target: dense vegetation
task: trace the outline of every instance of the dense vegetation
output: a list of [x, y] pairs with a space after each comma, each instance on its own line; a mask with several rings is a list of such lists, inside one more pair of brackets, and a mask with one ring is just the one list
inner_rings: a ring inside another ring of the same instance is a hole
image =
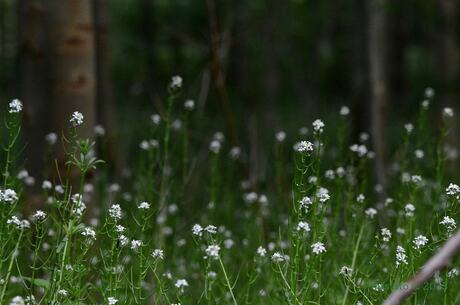
[[[15, 99], [2, 112], [4, 130], [0, 200], [0, 304], [9, 304], [275, 304], [380, 304], [391, 291], [401, 287], [455, 230], [458, 218], [460, 187], [445, 178], [447, 170], [457, 153], [445, 142], [455, 118], [452, 108], [443, 108], [439, 128], [427, 120], [431, 105], [435, 100], [434, 91], [428, 88], [413, 122], [399, 126], [400, 141], [389, 170], [387, 187], [375, 183], [371, 161], [375, 155], [368, 147], [369, 135], [362, 133], [358, 144], [350, 142], [350, 109], [344, 106], [336, 111], [333, 124], [318, 119], [296, 133], [279, 131], [265, 148], [269, 157], [266, 183], [261, 185], [248, 180], [247, 148], [230, 146], [222, 133], [208, 130], [194, 131], [194, 101], [182, 97], [182, 79], [176, 75], [169, 84], [166, 113], [152, 115], [133, 158], [135, 164], [125, 170], [119, 181], [114, 181], [97, 147], [104, 139], [105, 130], [101, 125], [95, 128], [94, 140], [81, 138], [78, 131], [85, 123], [85, 114], [76, 109], [62, 133], [46, 135], [48, 168], [42, 177], [33, 177], [20, 165], [22, 146], [20, 141], [23, 104]], [[414, 304], [458, 304], [460, 298], [458, 259], [449, 269], [438, 273], [432, 282], [417, 291], [410, 301]], [[33, 209], [26, 192], [32, 185], [41, 186], [42, 193]], [[59, 167], [53, 154], [62, 148], [66, 155], [65, 167]]]

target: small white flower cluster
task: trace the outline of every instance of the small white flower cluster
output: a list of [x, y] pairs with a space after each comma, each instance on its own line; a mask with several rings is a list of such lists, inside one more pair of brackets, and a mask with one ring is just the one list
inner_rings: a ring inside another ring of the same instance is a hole
[[385, 242], [389, 242], [390, 238], [391, 240], [392, 235], [390, 230], [386, 228], [382, 228], [381, 231], [382, 241]]
[[398, 267], [402, 264], [408, 264], [407, 259], [407, 257], [405, 249], [401, 246], [398, 245], [396, 249], [396, 266]]
[[409, 203], [407, 204], [406, 204], [404, 208], [405, 212], [405, 216], [408, 217], [413, 217], [414, 215], [415, 210], [415, 206], [413, 204]]
[[450, 197], [452, 197], [458, 200], [460, 199], [460, 186], [459, 186], [456, 184], [450, 183], [448, 187], [446, 189], [446, 194]]
[[311, 231], [310, 226], [307, 222], [301, 221], [300, 221], [297, 226], [296, 230], [300, 232], [301, 231], [306, 233]]
[[70, 119], [70, 123], [75, 127], [79, 126], [83, 124], [84, 117], [82, 113], [77, 111], [73, 112]]
[[195, 107], [195, 103], [194, 100], [189, 99], [184, 102], [184, 108], [189, 111], [193, 111]]
[[407, 123], [404, 125], [405, 131], [406, 129], [407, 134], [411, 134], [412, 133], [414, 129], [414, 125], [411, 123]]
[[170, 88], [173, 90], [178, 90], [182, 88], [183, 82], [182, 77], [176, 75], [171, 78]]
[[320, 202], [323, 203], [327, 202], [330, 198], [329, 192], [326, 188], [322, 187], [320, 187], [317, 192], [316, 195]]
[[158, 140], [154, 139], [149, 139], [151, 140], [142, 140], [139, 145], [139, 146], [142, 150], [146, 150], [154, 149], [159, 147], [159, 143]]
[[339, 112], [341, 116], [348, 116], [350, 114], [350, 110], [348, 106], [341, 106], [340, 110]]
[[317, 242], [311, 245], [312, 251], [314, 254], [318, 255], [323, 253], [327, 251], [326, 250], [324, 243], [320, 242]]
[[221, 148], [221, 142], [217, 140], [212, 140], [209, 145], [209, 147], [210, 151], [214, 153], [214, 154], [218, 154], [220, 152]]
[[22, 181], [27, 185], [29, 186], [33, 186], [35, 183], [35, 178], [32, 176], [30, 176], [27, 170], [24, 169], [20, 171], [19, 172], [17, 175], [17, 178]]
[[9, 104], [9, 113], [18, 113], [22, 111], [23, 110], [23, 106], [22, 102], [18, 99], [13, 99]]
[[18, 229], [26, 229], [30, 227], [30, 222], [27, 220], [21, 220], [16, 216], [12, 216], [11, 218], [7, 220], [7, 224], [9, 225], [13, 225]]
[[319, 134], [323, 132], [323, 127], [324, 129], [325, 125], [323, 121], [319, 119], [316, 119], [312, 124], [314, 132]]
[[203, 234], [203, 232], [207, 232], [209, 234], [216, 234], [217, 232], [217, 228], [213, 225], [209, 225], [204, 228], [200, 225], [199, 224], [195, 224], [192, 228], [192, 234], [198, 237], [201, 237]]
[[115, 305], [119, 300], [113, 297], [108, 297], [107, 302], [108, 300], [108, 305]]
[[45, 220], [47, 215], [44, 211], [40, 210], [38, 210], [32, 215], [32, 219], [35, 221], [41, 221]]
[[454, 231], [456, 227], [456, 223], [454, 219], [448, 216], [445, 216], [441, 222], [438, 224], [440, 224], [446, 227], [447, 231], [450, 233]]
[[446, 118], [452, 118], [454, 115], [454, 111], [453, 109], [449, 107], [445, 107], [443, 110], [443, 117]]
[[377, 211], [375, 208], [369, 208], [365, 210], [365, 214], [371, 219], [373, 219], [378, 212]]
[[94, 229], [90, 227], [85, 227], [82, 232], [81, 231], [82, 236], [86, 237], [92, 240], [96, 240], [96, 233]]
[[423, 247], [428, 243], [428, 238], [426, 236], [422, 235], [419, 235], [414, 238], [413, 243], [414, 244], [413, 247], [414, 249], [419, 250]]
[[164, 251], [160, 249], [154, 249], [152, 253], [152, 257], [155, 259], [158, 259], [156, 258], [163, 260], [164, 258]]
[[144, 243], [140, 240], [132, 240], [131, 243], [131, 250], [135, 251], [136, 253], [139, 249], [143, 244]]
[[284, 141], [286, 138], [286, 132], [282, 131], [278, 131], [275, 135], [275, 138], [277, 142], [284, 142]]
[[290, 259], [289, 258], [287, 255], [284, 255], [279, 252], [276, 252], [272, 255], [271, 260], [275, 263], [279, 263], [284, 262]]
[[267, 253], [267, 251], [264, 247], [260, 246], [256, 249], [258, 250], [256, 251], [259, 256], [261, 257], [265, 257]]
[[150, 208], [150, 204], [146, 202], [141, 202], [139, 206], [137, 207], [142, 210], [146, 210]]
[[119, 204], [113, 204], [108, 210], [109, 217], [113, 219], [116, 222], [121, 219], [122, 215], [122, 211], [121, 208]]
[[71, 199], [74, 205], [72, 209], [72, 213], [78, 217], [81, 217], [83, 214], [86, 208], [86, 204], [83, 201], [82, 195], [77, 193], [73, 195]]
[[350, 146], [350, 150], [358, 155], [359, 158], [366, 156], [368, 154], [368, 150], [366, 146], [363, 144], [354, 144]]
[[179, 289], [180, 289], [181, 292], [183, 292], [184, 288], [189, 286], [188, 282], [186, 281], [188, 280], [182, 279], [178, 279], [175, 284], [175, 287]]
[[18, 196], [16, 192], [14, 190], [10, 189], [5, 189], [4, 191], [0, 190], [0, 202], [11, 204], [18, 200]]
[[217, 245], [209, 245], [205, 250], [207, 257], [206, 255], [205, 259], [208, 258], [215, 259], [215, 260], [219, 258], [219, 252], [221, 248]]
[[347, 266], [342, 266], [340, 270], [339, 275], [341, 275], [345, 277], [351, 277], [352, 273], [353, 273], [353, 269]]
[[300, 141], [294, 145], [294, 150], [300, 153], [305, 153], [312, 152], [314, 149], [314, 144], [308, 141]]

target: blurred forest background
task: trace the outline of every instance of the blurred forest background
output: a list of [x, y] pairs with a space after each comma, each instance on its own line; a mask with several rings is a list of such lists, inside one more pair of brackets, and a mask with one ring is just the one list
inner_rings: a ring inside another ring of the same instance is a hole
[[72, 111], [79, 110], [85, 115], [86, 134], [91, 136], [94, 124], [102, 124], [107, 130], [109, 155], [116, 167], [121, 168], [145, 134], [144, 130], [151, 114], [164, 112], [167, 85], [172, 75], [181, 75], [185, 81], [182, 97], [196, 100], [199, 131], [193, 137], [206, 143], [213, 131], [222, 130], [232, 145], [244, 144], [258, 164], [263, 164], [263, 143], [281, 129], [291, 134], [318, 117], [326, 119], [337, 113], [341, 105], [349, 105], [352, 111], [354, 138], [362, 131], [370, 132], [378, 168], [384, 169], [386, 156], [390, 155], [392, 139], [401, 135], [402, 126], [413, 117], [427, 87], [433, 87], [436, 92], [433, 115], [433, 122], [444, 106], [457, 107], [459, 91], [459, 22], [460, 2], [456, 0], [410, 0], [396, 1], [374, 0], [253, 0], [249, 1], [223, 0], [0, 0], [0, 101], [5, 104], [17, 96], [25, 104], [26, 166], [33, 176], [41, 171], [45, 134], [51, 131], [59, 133]]

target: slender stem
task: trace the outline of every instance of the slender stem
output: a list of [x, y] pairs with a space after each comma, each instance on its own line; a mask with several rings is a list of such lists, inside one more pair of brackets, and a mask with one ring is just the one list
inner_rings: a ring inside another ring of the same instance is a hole
[[11, 255], [6, 277], [3, 284], [2, 291], [0, 297], [0, 304], [4, 304], [3, 301], [6, 293], [6, 289], [8, 285], [10, 278], [13, 265], [16, 258], [17, 252], [19, 248], [23, 234], [23, 229], [21, 229], [20, 234], [17, 241], [14, 249]]
[[233, 302], [235, 305], [239, 305], [238, 304], [236, 300], [234, 295], [232, 286], [231, 285], [228, 277], [223, 263], [220, 257], [219, 258], [219, 262], [225, 277], [226, 283], [229, 289], [229, 291], [231, 295]]

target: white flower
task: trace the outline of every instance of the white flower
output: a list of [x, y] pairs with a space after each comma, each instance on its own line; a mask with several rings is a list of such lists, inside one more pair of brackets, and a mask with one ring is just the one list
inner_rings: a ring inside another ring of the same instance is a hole
[[160, 249], [155, 249], [152, 253], [152, 257], [154, 258], [158, 258], [162, 260], [164, 259], [164, 251]]
[[124, 226], [120, 225], [116, 225], [115, 230], [117, 233], [123, 233], [126, 229]]
[[324, 175], [325, 175], [326, 178], [331, 180], [335, 179], [335, 171], [330, 169], [328, 170], [326, 170]]
[[42, 189], [47, 190], [51, 190], [52, 188], [52, 183], [50, 181], [46, 180], [45, 179], [42, 183]]
[[57, 141], [57, 137], [58, 138], [57, 134], [53, 132], [50, 132], [52, 133], [48, 133], [45, 137], [45, 141], [50, 145], [54, 145]]
[[83, 124], [84, 117], [83, 114], [77, 111], [74, 111], [71, 116], [70, 123], [75, 127], [76, 127]]
[[362, 144], [354, 144], [350, 146], [350, 150], [358, 155], [358, 157], [364, 157], [368, 152], [368, 150], [366, 146]]
[[241, 154], [241, 148], [236, 146], [235, 146], [231, 148], [229, 154], [230, 158], [234, 160], [238, 160]]
[[428, 243], [428, 238], [422, 235], [418, 235], [420, 236], [415, 237], [413, 241], [413, 248], [417, 250], [419, 250], [423, 247]]
[[430, 99], [434, 97], [435, 93], [434, 89], [430, 87], [427, 87], [424, 92], [426, 98]]
[[141, 202], [138, 208], [141, 209], [148, 209], [150, 208], [150, 204], [146, 202]]
[[390, 230], [386, 228], [382, 228], [381, 231], [382, 240], [385, 242], [389, 242], [389, 239], [390, 241], [392, 235]]
[[297, 226], [297, 231], [301, 231], [308, 232], [310, 231], [310, 227], [308, 223], [306, 222], [300, 221]]
[[417, 159], [423, 159], [424, 157], [424, 151], [420, 149], [418, 149], [414, 151], [414, 154]]
[[413, 183], [417, 185], [421, 185], [423, 181], [422, 177], [419, 175], [413, 175], [410, 177], [410, 181]]
[[286, 261], [286, 256], [285, 256], [278, 252], [276, 252], [272, 255], [271, 259], [273, 262], [278, 263]]
[[340, 109], [340, 115], [345, 116], [349, 115], [350, 111], [349, 107], [347, 106], [342, 106]]
[[9, 304], [10, 305], [25, 305], [25, 301], [24, 301], [23, 297], [19, 296], [15, 296], [11, 301]]
[[294, 145], [294, 150], [301, 153], [308, 152], [310, 152], [314, 150], [314, 144], [308, 141], [300, 141]]
[[13, 99], [9, 104], [9, 113], [18, 113], [22, 111], [23, 107], [23, 105], [21, 101], [17, 99]]
[[448, 107], [447, 107], [443, 109], [443, 116], [446, 118], [450, 118], [454, 116], [454, 112], [452, 108]]
[[46, 213], [41, 210], [38, 210], [32, 215], [32, 219], [37, 221], [41, 221], [45, 219], [47, 215]]
[[326, 250], [325, 245], [321, 242], [317, 242], [311, 245], [312, 251], [313, 253], [318, 255], [323, 253], [327, 251]]
[[320, 202], [323, 203], [324, 203], [330, 199], [329, 191], [326, 188], [320, 187], [317, 192], [317, 194], [316, 194], [319, 199]]
[[192, 111], [195, 107], [195, 102], [193, 100], [189, 99], [184, 102], [184, 108], [189, 111]]
[[359, 203], [363, 203], [365, 201], [365, 197], [364, 194], [360, 194], [356, 197], [356, 201]]
[[207, 233], [212, 234], [216, 234], [217, 232], [217, 227], [213, 225], [209, 225], [204, 228], [204, 229]]
[[170, 85], [171, 89], [176, 90], [181, 88], [183, 83], [182, 77], [176, 75], [172, 77]]
[[5, 189], [4, 191], [0, 190], [0, 202], [8, 203], [10, 204], [18, 200], [18, 196], [16, 192], [14, 190], [10, 189]]
[[262, 257], [265, 257], [267, 253], [267, 251], [264, 247], [260, 246], [257, 249], [257, 254]]
[[423, 100], [421, 104], [422, 108], [426, 110], [426, 108], [427, 110], [430, 104], [430, 101], [428, 99], [424, 99], [426, 100]]
[[156, 114], [152, 114], [150, 117], [151, 120], [154, 125], [158, 125], [160, 123], [161, 119], [160, 115]]
[[440, 223], [441, 225], [445, 226], [448, 232], [452, 232], [456, 227], [456, 223], [454, 219], [446, 215]]
[[404, 209], [405, 211], [405, 215], [406, 217], [410, 217], [414, 216], [415, 208], [415, 206], [413, 204], [409, 203], [407, 204], [406, 204]]
[[68, 294], [67, 290], [63, 289], [61, 289], [57, 291], [58, 294], [64, 297], [68, 296]]
[[212, 258], [213, 259], [218, 259], [219, 257], [220, 246], [216, 245], [209, 245], [206, 249], [205, 251], [208, 257]]
[[90, 238], [94, 240], [96, 240], [96, 232], [90, 227], [85, 227], [82, 232], [81, 234], [86, 237]]
[[275, 135], [275, 137], [278, 142], [282, 142], [284, 141], [286, 137], [286, 133], [283, 131], [278, 131]]
[[325, 125], [322, 120], [319, 119], [315, 120], [312, 124], [313, 128], [316, 133], [322, 133], [323, 131], [323, 127], [324, 129]]
[[101, 137], [105, 135], [106, 133], [105, 128], [101, 125], [99, 124], [94, 127], [94, 132], [96, 136], [100, 136]]
[[210, 142], [209, 148], [213, 153], [218, 154], [220, 152], [221, 146], [221, 142], [217, 141], [218, 140], [214, 140]]
[[350, 277], [352, 275], [353, 271], [354, 270], [347, 266], [342, 266], [340, 270], [339, 274], [345, 277]]
[[307, 196], [306, 196], [302, 198], [299, 203], [301, 208], [305, 209], [307, 212], [309, 208], [312, 204], [312, 200]]
[[258, 198], [258, 196], [256, 192], [248, 192], [250, 193], [246, 193], [243, 195], [243, 199], [246, 203], [250, 204], [256, 202]]
[[182, 289], [189, 286], [188, 282], [184, 279], [178, 279], [175, 284], [175, 288], [176, 287], [182, 290], [184, 290]]
[[201, 237], [202, 235], [203, 229], [201, 225], [197, 224], [195, 224], [192, 229], [192, 234], [196, 236]]
[[398, 245], [396, 249], [396, 265], [397, 267], [401, 265], [402, 264], [408, 264], [407, 260], [407, 256], [404, 248], [403, 247]]
[[132, 250], [137, 252], [138, 250], [142, 245], [142, 241], [140, 240], [132, 240], [131, 243], [131, 248]]
[[122, 215], [122, 213], [121, 208], [119, 204], [113, 204], [109, 209], [108, 211], [109, 215], [112, 219], [116, 221], [121, 219]]
[[17, 229], [26, 229], [30, 227], [30, 225], [29, 221], [25, 220], [21, 220], [16, 216], [12, 216], [11, 218], [7, 220], [7, 224], [16, 226]]
[[365, 212], [365, 213], [369, 218], [373, 219], [377, 213], [378, 213], [376, 209], [372, 208], [368, 208]]
[[122, 236], [121, 234], [118, 238], [118, 240], [121, 246], [125, 246], [129, 244], [129, 240], [126, 236], [122, 234]]
[[448, 187], [446, 189], [446, 194], [450, 196], [458, 196], [460, 193], [460, 187], [456, 184], [450, 183]]
[[404, 129], [405, 128], [407, 133], [410, 134], [413, 132], [414, 126], [412, 123], [407, 123], [404, 125]]
[[458, 268], [454, 268], [448, 272], [448, 277], [451, 278], [457, 276], [459, 276], [460, 274], [460, 270]]
[[118, 301], [119, 300], [113, 297], [108, 297], [108, 305], [115, 305]]

